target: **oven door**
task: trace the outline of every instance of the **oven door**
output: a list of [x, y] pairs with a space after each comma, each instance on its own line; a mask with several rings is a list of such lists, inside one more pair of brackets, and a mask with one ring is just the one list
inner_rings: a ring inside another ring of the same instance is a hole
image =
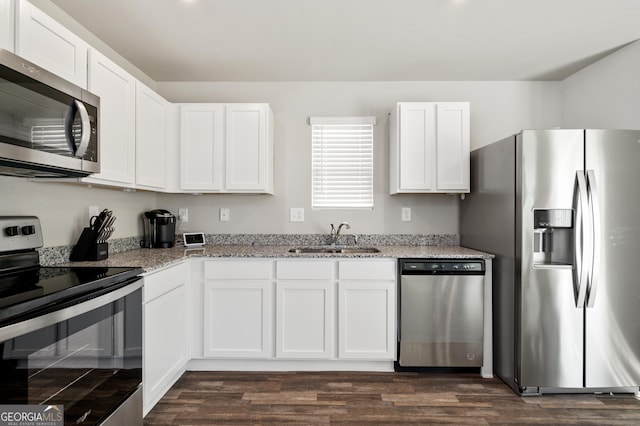
[[[79, 303], [65, 302], [65, 307], [0, 328], [0, 365], [2, 385], [0, 389], [0, 404], [63, 405], [65, 424], [100, 424], [138, 391], [141, 385], [142, 370], [142, 282], [138, 277], [112, 291], [106, 290]], [[142, 424], [142, 407], [140, 403], [138, 424]]]

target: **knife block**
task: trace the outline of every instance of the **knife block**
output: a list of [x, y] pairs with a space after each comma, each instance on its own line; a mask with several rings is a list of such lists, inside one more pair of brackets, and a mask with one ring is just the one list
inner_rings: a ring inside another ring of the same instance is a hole
[[70, 261], [93, 261], [108, 259], [108, 243], [97, 243], [98, 236], [97, 232], [88, 227], [83, 229], [78, 241], [72, 250], [70, 256]]

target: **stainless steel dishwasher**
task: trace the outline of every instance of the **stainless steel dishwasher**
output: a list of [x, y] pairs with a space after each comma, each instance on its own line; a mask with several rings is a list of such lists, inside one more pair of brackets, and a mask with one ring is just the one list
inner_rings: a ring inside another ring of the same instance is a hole
[[400, 259], [399, 318], [399, 352], [398, 363], [400, 367], [480, 367], [483, 363], [483, 303], [485, 264], [483, 259], [446, 260], [440, 259]]

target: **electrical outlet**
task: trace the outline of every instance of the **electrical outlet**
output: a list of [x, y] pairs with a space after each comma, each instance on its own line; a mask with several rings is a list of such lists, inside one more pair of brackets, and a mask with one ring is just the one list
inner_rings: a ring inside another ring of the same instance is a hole
[[188, 209], [186, 208], [180, 208], [179, 211], [178, 215], [178, 219], [182, 222], [185, 223], [189, 222]]
[[401, 217], [402, 221], [411, 221], [411, 208], [407, 207], [403, 207], [402, 210]]
[[224, 222], [229, 221], [230, 219], [230, 210], [227, 208], [220, 208], [219, 213], [219, 221]]
[[304, 208], [290, 208], [290, 222], [304, 222]]

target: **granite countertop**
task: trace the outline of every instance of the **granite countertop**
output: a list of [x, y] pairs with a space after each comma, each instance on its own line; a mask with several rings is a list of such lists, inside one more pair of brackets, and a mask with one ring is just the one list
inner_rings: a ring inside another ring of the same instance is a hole
[[108, 259], [100, 261], [84, 262], [70, 262], [65, 265], [78, 266], [109, 266], [118, 267], [122, 266], [141, 267], [147, 272], [177, 263], [188, 257], [200, 257], [223, 258], [233, 257], [240, 258], [287, 258], [291, 259], [304, 258], [438, 258], [492, 258], [493, 255], [479, 251], [459, 246], [443, 245], [408, 246], [398, 245], [375, 245], [380, 253], [352, 253], [338, 254], [312, 253], [304, 254], [288, 253], [290, 249], [298, 246], [276, 245], [212, 245], [208, 244], [200, 248], [175, 247], [166, 249], [136, 249], [118, 253], [110, 254]]

